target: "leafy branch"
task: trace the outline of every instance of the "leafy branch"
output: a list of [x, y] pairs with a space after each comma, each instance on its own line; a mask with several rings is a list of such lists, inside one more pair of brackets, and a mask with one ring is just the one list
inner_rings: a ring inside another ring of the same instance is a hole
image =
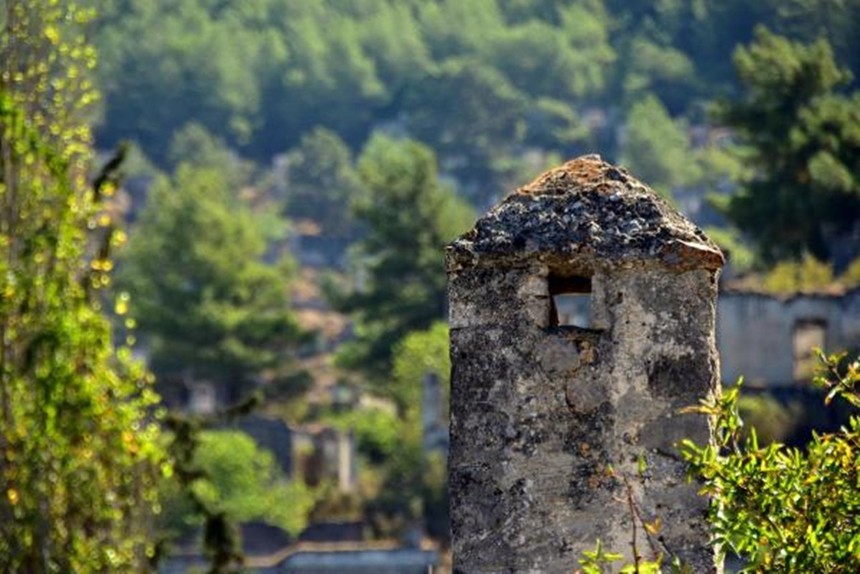
[[[701, 482], [700, 494], [711, 498], [709, 517], [713, 539], [723, 556], [730, 552], [745, 560], [744, 573], [773, 573], [816, 572], [834, 574], [848, 574], [860, 570], [860, 462], [860, 418], [855, 413], [845, 427], [834, 433], [814, 434], [811, 443], [800, 449], [777, 443], [760, 446], [755, 428], [746, 431], [737, 406], [743, 381], [736, 385], [718, 396], [681, 411], [711, 417], [714, 431], [714, 442], [700, 445], [686, 439], [679, 445], [681, 456], [689, 465], [689, 477]], [[860, 361], [846, 362], [846, 353], [827, 355], [816, 349], [819, 365], [812, 384], [826, 391], [825, 404], [841, 397], [854, 408], [860, 407]], [[645, 522], [633, 497], [630, 480], [622, 476], [627, 492], [627, 502], [634, 519], [632, 538], [634, 561], [620, 568], [622, 574], [662, 573], [662, 553], [652, 562], [643, 561], [637, 547], [637, 519], [649, 536], [655, 523]], [[623, 560], [623, 555], [604, 550], [599, 541], [596, 548], [583, 554], [578, 574], [602, 574], [612, 571], [613, 564]], [[674, 561], [671, 572], [684, 572], [684, 566]]]
[[[743, 424], [738, 409], [740, 382], [721, 397], [686, 410], [712, 416], [716, 435], [716, 444], [698, 445], [686, 439], [680, 446], [682, 455], [690, 465], [690, 476], [704, 482], [700, 493], [713, 498], [709, 517], [715, 542], [723, 553], [732, 552], [748, 562], [743, 572], [814, 572], [843, 573], [856, 572], [860, 564], [860, 498], [860, 419], [855, 415], [837, 433], [815, 434], [811, 442], [800, 450], [776, 443], [761, 447], [754, 429], [742, 435]], [[841, 397], [854, 407], [860, 406], [860, 396], [856, 388], [860, 373], [857, 361], [845, 365], [845, 353], [827, 355], [816, 349], [820, 364], [813, 383], [828, 391], [825, 402]]]

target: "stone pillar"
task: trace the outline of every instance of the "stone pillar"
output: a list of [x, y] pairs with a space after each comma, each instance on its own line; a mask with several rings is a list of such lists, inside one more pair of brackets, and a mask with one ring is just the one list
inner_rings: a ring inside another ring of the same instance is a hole
[[[696, 573], [720, 572], [705, 524], [706, 502], [687, 481], [674, 445], [679, 439], [710, 440], [705, 417], [679, 414], [678, 410], [720, 391], [714, 329], [717, 273], [723, 262], [721, 253], [705, 235], [633, 177], [593, 156], [585, 156], [549, 172], [510, 195], [478, 221], [474, 229], [448, 246], [452, 375], [449, 473], [455, 573], [509, 572], [567, 573], [577, 570], [580, 555], [598, 542], [633, 561], [633, 533], [636, 529], [637, 553], [646, 558], [661, 552], [667, 561], [676, 555]], [[564, 293], [589, 298], [591, 324], [585, 327], [559, 324], [556, 299]], [[643, 524], [658, 528], [658, 534], [647, 534]]]

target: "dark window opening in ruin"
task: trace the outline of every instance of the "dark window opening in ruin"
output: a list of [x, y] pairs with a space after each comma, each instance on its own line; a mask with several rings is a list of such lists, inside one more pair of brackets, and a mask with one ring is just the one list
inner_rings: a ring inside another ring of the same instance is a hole
[[584, 328], [591, 328], [591, 296], [592, 286], [590, 277], [574, 276], [552, 276], [548, 277], [548, 287], [549, 293], [552, 298], [552, 305], [550, 319], [550, 325], [554, 327], [561, 327], [568, 326]]
[[793, 336], [793, 372], [795, 381], [807, 381], [812, 378], [817, 363], [817, 359], [814, 352], [814, 348], [824, 349], [826, 341], [826, 321], [818, 319], [806, 319], [795, 322]]

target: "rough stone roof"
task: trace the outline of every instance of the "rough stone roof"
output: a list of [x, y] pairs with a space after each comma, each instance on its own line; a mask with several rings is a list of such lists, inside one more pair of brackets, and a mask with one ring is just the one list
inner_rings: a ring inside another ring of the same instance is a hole
[[447, 246], [448, 269], [476, 266], [521, 266], [540, 261], [559, 271], [579, 272], [598, 268], [654, 264], [678, 271], [700, 268], [715, 270], [721, 268], [725, 260], [720, 250], [704, 233], [645, 185], [634, 178], [624, 169], [605, 162], [597, 155], [587, 155], [572, 160], [543, 174], [529, 184], [514, 191], [476, 222], [474, 228]]

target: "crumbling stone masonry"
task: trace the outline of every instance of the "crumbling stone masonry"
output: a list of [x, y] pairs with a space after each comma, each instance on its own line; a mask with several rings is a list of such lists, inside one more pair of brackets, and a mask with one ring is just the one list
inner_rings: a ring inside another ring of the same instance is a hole
[[[509, 195], [446, 249], [449, 282], [452, 370], [450, 480], [455, 573], [515, 572], [566, 573], [576, 570], [582, 551], [594, 548], [596, 541], [633, 559], [633, 531], [637, 532], [637, 553], [645, 557], [661, 551], [667, 560], [676, 555], [696, 573], [720, 572], [705, 524], [706, 502], [687, 481], [674, 446], [680, 439], [710, 440], [707, 419], [677, 411], [720, 391], [714, 329], [717, 275], [724, 261], [720, 250], [697, 228], [625, 171], [590, 155], [569, 162]], [[558, 324], [564, 295], [590, 298], [590, 324], [577, 326]], [[646, 536], [645, 523], [657, 534]]]

